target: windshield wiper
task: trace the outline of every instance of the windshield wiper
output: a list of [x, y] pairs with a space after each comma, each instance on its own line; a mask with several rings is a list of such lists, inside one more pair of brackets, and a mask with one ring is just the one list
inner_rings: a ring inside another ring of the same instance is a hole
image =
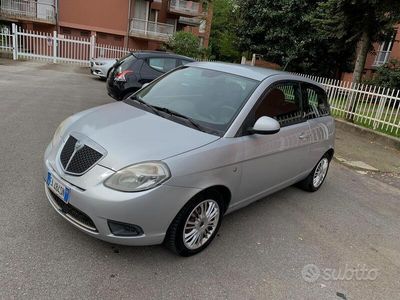
[[189, 117], [188, 117], [173, 110], [171, 110], [165, 107], [155, 106], [151, 106], [155, 109], [180, 118], [184, 119], [189, 122], [192, 126], [201, 131], [206, 132], [199, 124]]
[[135, 95], [135, 96], [128, 98], [129, 99], [130, 99], [139, 103], [144, 106], [148, 108], [154, 113], [158, 115], [160, 115], [158, 111], [158, 109], [157, 109], [153, 106], [144, 101], [140, 98]]
[[148, 108], [153, 112], [158, 115], [160, 115], [160, 111], [168, 114], [174, 116], [184, 119], [191, 124], [192, 127], [194, 127], [199, 130], [204, 132], [208, 132], [204, 129], [192, 119], [191, 118], [181, 114], [177, 112], [164, 107], [157, 106], [151, 105], [144, 101], [136, 95], [128, 99], [135, 101]]

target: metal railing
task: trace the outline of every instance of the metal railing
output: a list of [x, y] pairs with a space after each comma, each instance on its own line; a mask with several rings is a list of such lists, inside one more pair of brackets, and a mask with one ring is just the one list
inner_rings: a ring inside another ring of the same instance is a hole
[[0, 0], [0, 13], [5, 16], [13, 18], [20, 18], [55, 23], [55, 6], [48, 3], [24, 0]]
[[182, 24], [193, 26], [200, 26], [202, 19], [198, 18], [189, 17], [185, 17], [181, 16], [180, 18], [179, 16], [178, 22]]
[[383, 65], [387, 63], [388, 62], [390, 57], [391, 51], [378, 51], [374, 61], [373, 66], [374, 66], [378, 67]]
[[133, 18], [130, 23], [130, 34], [134, 36], [141, 37], [163, 41], [167, 41], [170, 37], [170, 36], [174, 34], [175, 30], [175, 26], [170, 24], [161, 23], [149, 21], [141, 19]]
[[130, 52], [136, 50], [122, 47], [100, 44], [96, 43], [96, 38], [93, 34], [90, 38], [75, 37], [73, 36], [59, 35], [56, 31], [49, 33], [25, 30], [12, 23], [12, 33], [0, 32], [0, 52], [8, 53], [13, 56], [14, 61], [21, 58], [56, 63], [67, 63], [84, 65], [89, 66], [89, 59], [100, 57], [117, 59], [125, 55]]
[[170, 0], [170, 3], [169, 8], [170, 12], [178, 13], [187, 15], [191, 15], [196, 16], [200, 14], [200, 4], [201, 3], [197, 2], [182, 0]]

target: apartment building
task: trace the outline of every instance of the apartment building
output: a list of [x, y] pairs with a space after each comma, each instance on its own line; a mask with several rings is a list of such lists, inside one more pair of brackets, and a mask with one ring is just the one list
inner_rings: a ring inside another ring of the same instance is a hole
[[[364, 73], [364, 78], [371, 78], [375, 73], [377, 68], [385, 64], [391, 60], [396, 59], [400, 61], [400, 24], [394, 27], [393, 34], [388, 37], [387, 40], [382, 43], [376, 43], [374, 46], [374, 50], [368, 54], [365, 66]], [[342, 80], [351, 81], [353, 74], [351, 73], [342, 73]]]
[[209, 1], [198, 0], [194, 1], [177, 0], [52, 0], [0, 0], [0, 23], [9, 27], [12, 22], [19, 24], [23, 29], [50, 32], [56, 30], [60, 34], [83, 37], [96, 36], [97, 43], [139, 49], [159, 49], [169, 38], [174, 32], [182, 30], [192, 32], [200, 38], [200, 46], [208, 47], [212, 16], [212, 6]]

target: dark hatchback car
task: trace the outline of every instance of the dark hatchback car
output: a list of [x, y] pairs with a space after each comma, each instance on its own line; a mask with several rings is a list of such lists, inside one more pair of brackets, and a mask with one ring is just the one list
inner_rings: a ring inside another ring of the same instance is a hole
[[113, 98], [117, 100], [123, 100], [133, 93], [140, 89], [144, 84], [149, 83], [160, 76], [180, 66], [195, 61], [188, 57], [178, 55], [166, 52], [156, 51], [144, 51], [142, 52], [132, 52], [117, 62], [111, 70], [107, 80], [107, 86], [108, 94]]

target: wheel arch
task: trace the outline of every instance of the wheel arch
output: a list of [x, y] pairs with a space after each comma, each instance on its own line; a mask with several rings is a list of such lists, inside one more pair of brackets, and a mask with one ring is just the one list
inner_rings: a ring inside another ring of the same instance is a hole
[[206, 188], [201, 191], [197, 194], [196, 193], [195, 197], [200, 194], [208, 196], [214, 196], [221, 197], [221, 199], [224, 203], [224, 213], [225, 213], [229, 206], [231, 199], [232, 195], [230, 189], [227, 187], [223, 185], [215, 185]]
[[328, 157], [329, 161], [331, 161], [334, 155], [334, 150], [335, 149], [331, 148], [325, 153]]

